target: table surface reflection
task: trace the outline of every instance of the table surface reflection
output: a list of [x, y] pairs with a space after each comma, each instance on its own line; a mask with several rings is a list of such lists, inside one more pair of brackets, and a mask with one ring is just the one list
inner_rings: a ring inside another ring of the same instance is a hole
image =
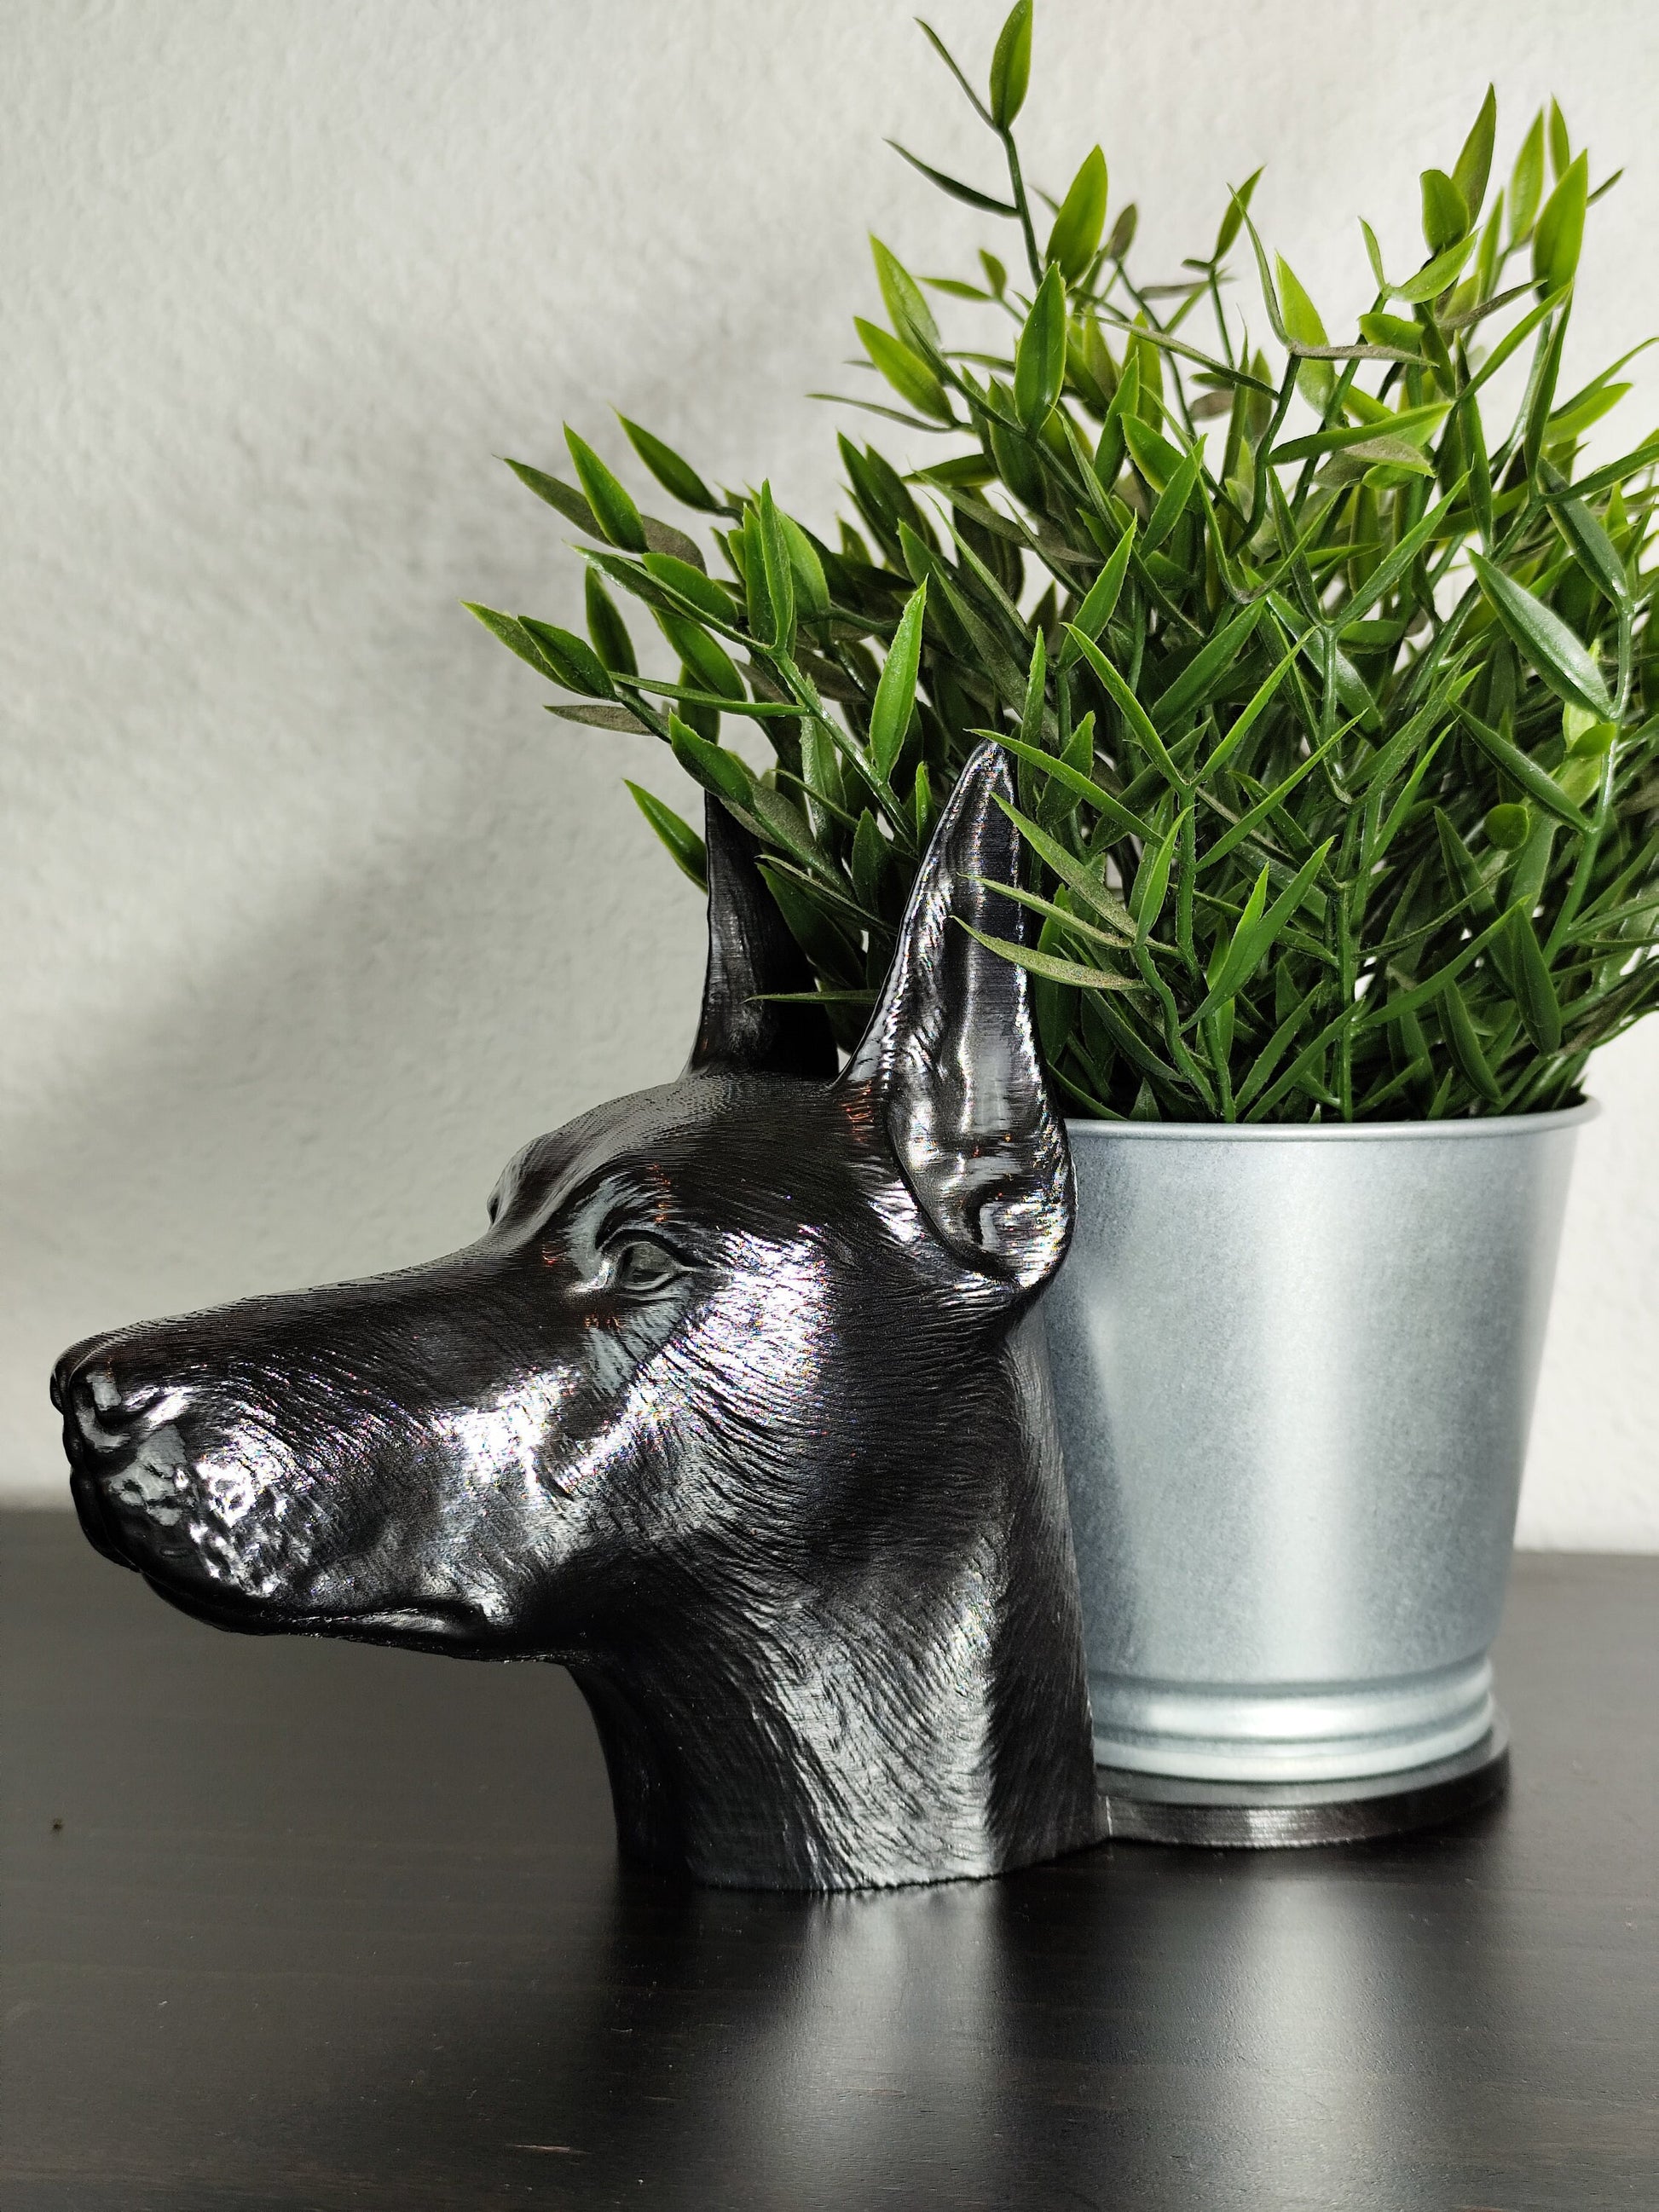
[[488, 2206], [1115, 2208], [1504, 2212], [1659, 2204], [1659, 1560], [1522, 1559], [1499, 1654], [1499, 1690], [1515, 1726], [1515, 1782], [1504, 1804], [1411, 1843], [1305, 1853], [1182, 1853], [1121, 1845], [1000, 1882], [830, 1900], [688, 1891], [617, 1869], [604, 1773], [585, 1711], [562, 1671], [475, 1666], [338, 1645], [228, 1638], [181, 1619], [86, 1548], [66, 1518], [11, 1514], [3, 1527], [5, 1976], [0, 2078], [0, 2200], [15, 2212], [220, 2212], [226, 2207], [461, 2212]]

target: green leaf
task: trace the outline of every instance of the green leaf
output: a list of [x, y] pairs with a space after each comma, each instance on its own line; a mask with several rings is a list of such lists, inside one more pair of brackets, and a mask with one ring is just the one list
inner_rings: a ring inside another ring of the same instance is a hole
[[1589, 836], [1590, 825], [1552, 777], [1516, 745], [1459, 704], [1458, 716], [1474, 740], [1500, 769], [1525, 791], [1541, 809], [1584, 836]]
[[1048, 921], [1076, 937], [1079, 936], [1115, 952], [1134, 945], [1133, 924], [1126, 922], [1107, 928], [1085, 918], [1074, 910], [1018, 886], [999, 883], [991, 878], [974, 878], [1030, 910], [1042, 915]]
[[933, 813], [931, 782], [925, 761], [917, 764], [912, 799], [913, 825], [918, 846], [924, 847], [931, 831]]
[[1148, 520], [1141, 542], [1143, 554], [1150, 554], [1161, 546], [1175, 527], [1191, 499], [1198, 480], [1201, 457], [1195, 450], [1182, 457], [1161, 493]]
[[1221, 222], [1211, 258], [1212, 264], [1218, 264], [1236, 240], [1255, 187], [1263, 172], [1259, 167], [1243, 185], [1230, 194], [1229, 204]]
[[1063, 671], [1075, 660], [1078, 653], [1077, 636], [1097, 639], [1115, 611], [1135, 538], [1133, 520], [1127, 524], [1116, 548], [1090, 588], [1061, 641], [1057, 657], [1057, 666]]
[[885, 141], [904, 161], [947, 195], [981, 212], [1008, 217], [1017, 217], [1018, 211], [1014, 204], [981, 191], [925, 162], [894, 140]]
[[1131, 732], [1168, 782], [1178, 791], [1186, 791], [1187, 784], [1155, 726], [1129, 685], [1094, 641], [1085, 637], [1074, 626], [1067, 625], [1081, 654], [1100, 678]]
[[1252, 1064], [1249, 1074], [1236, 1091], [1235, 1111], [1243, 1112], [1269, 1080], [1284, 1053], [1297, 1033], [1303, 1029], [1317, 998], [1326, 987], [1322, 978], [1297, 1000]]
[[1451, 178], [1472, 220], [1478, 216], [1485, 199], [1495, 140], [1497, 110], [1495, 88], [1489, 84], [1479, 112], [1455, 162]]
[[732, 801], [748, 811], [757, 792], [749, 768], [737, 755], [698, 736], [677, 715], [670, 714], [670, 741], [674, 755], [694, 781], [718, 798]]
[[675, 526], [648, 514], [641, 517], [647, 548], [653, 552], [668, 555], [701, 570], [706, 567], [702, 551], [696, 542]]
[[1028, 433], [1036, 433], [1052, 411], [1062, 389], [1066, 362], [1066, 303], [1064, 274], [1058, 264], [1050, 267], [1040, 285], [1016, 347], [1014, 386], [1014, 410]]
[[1553, 98], [1550, 103], [1548, 126], [1548, 139], [1552, 170], [1558, 179], [1562, 178], [1571, 162], [1571, 140], [1565, 118], [1558, 100]]
[[1360, 225], [1371, 270], [1378, 290], [1385, 293], [1389, 289], [1380, 246], [1370, 224], [1362, 218]]
[[882, 879], [888, 864], [888, 848], [873, 812], [866, 807], [861, 813], [854, 836], [850, 866], [854, 885], [860, 901], [872, 914], [880, 912]]
[[1396, 412], [1384, 410], [1378, 420], [1335, 427], [1286, 441], [1274, 447], [1270, 457], [1274, 463], [1297, 461], [1326, 453], [1366, 447], [1382, 441], [1402, 441], [1413, 447], [1424, 445], [1447, 414], [1449, 402], [1437, 402]]
[[1117, 832], [1145, 840], [1155, 835], [1149, 824], [1120, 799], [1063, 757], [1058, 757], [1003, 732], [975, 731], [973, 735], [991, 737], [1015, 757], [1041, 769], [1073, 794], [1094, 806], [1113, 823]]
[[1634, 605], [1625, 567], [1603, 525], [1582, 501], [1564, 486], [1559, 491], [1546, 489], [1546, 506], [1582, 568], [1614, 606], [1627, 615], [1633, 614]]
[[582, 493], [559, 479], [529, 465], [508, 458], [506, 464], [521, 483], [577, 526], [597, 539], [605, 537], [592, 507]]
[[1471, 212], [1458, 185], [1444, 171], [1431, 167], [1421, 172], [1422, 225], [1425, 240], [1431, 256], [1438, 255], [1468, 234]]
[[1414, 304], [1423, 304], [1434, 300], [1455, 283], [1477, 243], [1472, 234], [1438, 254], [1405, 284], [1388, 287], [1390, 296]]
[[723, 647], [693, 620], [665, 609], [656, 611], [656, 619], [681, 661], [707, 693], [741, 706], [748, 697], [740, 672]]
[[1161, 493], [1181, 470], [1187, 457], [1138, 416], [1125, 416], [1122, 424], [1125, 441], [1135, 466], [1157, 494]]
[[[1103, 863], [1089, 864], [1077, 859], [1034, 821], [999, 795], [997, 805], [1057, 879], [1103, 920], [1122, 931], [1130, 918], [1125, 906], [1103, 884]], [[1052, 760], [1045, 756], [1042, 765], [1052, 768]], [[1021, 753], [1030, 753], [1030, 748], [1021, 745]]]
[[568, 683], [563, 671], [545, 654], [519, 618], [476, 602], [461, 603], [496, 639], [545, 678], [563, 684], [568, 689], [581, 688]]
[[1352, 727], [1345, 723], [1293, 768], [1206, 849], [1197, 865], [1201, 873], [1219, 863], [1265, 823], [1281, 815], [1291, 793], [1333, 752]]
[[1632, 453], [1579, 480], [1572, 488], [1580, 498], [1588, 498], [1628, 482], [1631, 477], [1649, 467], [1659, 465], [1659, 433], [1654, 433]]
[[1435, 536], [1462, 489], [1461, 483], [1454, 487], [1407, 532], [1390, 555], [1373, 571], [1341, 612], [1337, 631], [1339, 639], [1345, 637], [1371, 608], [1388, 596], [1417, 561]]
[[954, 420], [949, 397], [929, 364], [908, 345], [865, 318], [854, 316], [854, 325], [872, 362], [893, 389], [920, 413], [944, 421]]
[[1108, 168], [1102, 147], [1097, 144], [1085, 158], [1064, 198], [1051, 230], [1044, 258], [1049, 263], [1058, 263], [1068, 283], [1075, 286], [1085, 276], [1098, 248], [1103, 230], [1108, 202]]
[[934, 317], [915, 279], [890, 250], [873, 234], [869, 237], [872, 257], [883, 299], [896, 335], [910, 348], [923, 354], [939, 349], [939, 334]]
[[1040, 626], [1036, 631], [1028, 666], [1027, 684], [1022, 708], [1020, 736], [1028, 745], [1036, 746], [1041, 743], [1044, 713], [1047, 672], [1046, 643]]
[[1630, 382], [1617, 381], [1601, 384], [1567, 404], [1553, 409], [1546, 425], [1546, 444], [1551, 447], [1567, 441], [1575, 441], [1621, 401], [1632, 387]]
[[1170, 731], [1194, 708], [1205, 702], [1219, 678], [1231, 668], [1252, 637], [1264, 610], [1263, 601], [1254, 601], [1209, 640], [1180, 672], [1151, 707], [1151, 720], [1162, 731]]
[[623, 550], [643, 553], [648, 544], [641, 518], [630, 495], [591, 447], [567, 425], [564, 434], [581, 487], [605, 538]]
[[561, 628], [529, 617], [519, 617], [519, 623], [532, 639], [544, 659], [565, 688], [602, 699], [613, 699], [616, 695], [607, 671], [585, 640]]
[[647, 724], [624, 706], [612, 703], [574, 704], [562, 702], [548, 703], [544, 710], [558, 718], [575, 724], [634, 734], [653, 734]]
[[1512, 170], [1508, 196], [1510, 219], [1509, 236], [1511, 243], [1523, 239], [1531, 229], [1541, 198], [1544, 176], [1544, 118], [1541, 109], [1525, 136]]
[[1501, 188], [1494, 199], [1489, 216], [1481, 232], [1477, 251], [1474, 276], [1477, 298], [1482, 304], [1490, 302], [1496, 290], [1500, 259], [1505, 195]]
[[1419, 325], [1397, 317], [1379, 312], [1360, 315], [1358, 323], [1361, 337], [1368, 343], [1407, 354], [1419, 354], [1421, 349], [1421, 331]]
[[1035, 975], [1064, 985], [1099, 991], [1132, 991], [1144, 988], [1139, 981], [1029, 949], [1012, 941], [981, 933], [958, 917], [959, 924], [982, 945]]
[[[1279, 293], [1285, 329], [1290, 339], [1301, 344], [1324, 347], [1329, 343], [1322, 321], [1313, 301], [1281, 254], [1276, 257]], [[1304, 395], [1322, 415], [1328, 404], [1334, 386], [1334, 374], [1328, 362], [1303, 361], [1298, 369], [1298, 382]]]
[[1127, 254], [1133, 242], [1138, 223], [1138, 209], [1133, 202], [1128, 204], [1120, 211], [1103, 249], [1106, 259], [1121, 264]]
[[1597, 664], [1577, 634], [1549, 607], [1480, 554], [1470, 552], [1469, 560], [1486, 596], [1513, 641], [1548, 685], [1563, 699], [1588, 709], [1599, 719], [1611, 718], [1614, 709]]
[[1498, 849], [1508, 852], [1518, 851], [1524, 846], [1530, 833], [1531, 820], [1524, 804], [1501, 803], [1489, 810], [1483, 821], [1483, 830], [1489, 842]]
[[1218, 938], [1206, 980], [1209, 986], [1205, 998], [1187, 1025], [1196, 1025], [1234, 994], [1236, 986], [1229, 979], [1230, 969], [1243, 981], [1241, 951], [1252, 938], [1264, 911], [1271, 872], [1265, 865], [1256, 877], [1230, 940], [1224, 945]]
[[599, 659], [612, 674], [636, 675], [638, 662], [624, 619], [606, 591], [599, 572], [589, 565], [585, 578], [585, 610], [588, 631]]
[[787, 652], [793, 649], [796, 617], [793, 564], [789, 556], [788, 542], [782, 530], [769, 481], [762, 483], [758, 514], [765, 587], [772, 615], [770, 641]]
[[681, 504], [702, 512], [724, 513], [724, 503], [713, 493], [696, 472], [672, 449], [640, 425], [619, 414], [617, 418], [637, 456], [659, 483]]
[[1182, 808], [1162, 838], [1145, 848], [1129, 894], [1127, 908], [1136, 926], [1136, 942], [1144, 946], [1152, 936], [1164, 904], [1176, 852], [1188, 810]]
[[1126, 449], [1126, 423], [1137, 419], [1139, 394], [1139, 369], [1134, 349], [1130, 348], [1116, 388], [1109, 406], [1093, 459], [1093, 472], [1100, 487], [1109, 493], [1121, 471]]
[[1000, 33], [994, 52], [989, 77], [989, 112], [997, 129], [1006, 131], [1018, 117], [1025, 99], [1030, 80], [1032, 33], [1032, 0], [1017, 0]]
[[787, 512], [779, 509], [778, 521], [786, 542], [797, 605], [804, 607], [809, 617], [818, 621], [829, 616], [831, 603], [827, 580], [817, 550], [807, 534]]
[[1200, 784], [1212, 777], [1243, 743], [1266, 709], [1298, 656], [1301, 648], [1299, 641], [1293, 642], [1217, 744], [1197, 774]]
[[1517, 906], [1511, 913], [1508, 929], [1513, 992], [1528, 1035], [1541, 1053], [1552, 1054], [1559, 1049], [1562, 1038], [1561, 1011], [1552, 976], [1530, 918]]
[[898, 757], [913, 712], [921, 647], [927, 592], [926, 581], [918, 586], [907, 603], [885, 659], [871, 713], [868, 749], [872, 765], [883, 783], [888, 782]]
[[625, 784], [645, 817], [681, 871], [706, 895], [707, 888], [707, 866], [705, 842], [675, 811], [640, 785], [624, 778]]
[[1269, 871], [1262, 869], [1226, 952], [1194, 1018], [1201, 1019], [1244, 987], [1260, 967], [1281, 932], [1292, 922], [1309, 896], [1334, 841], [1328, 838], [1308, 857], [1287, 886], [1263, 913]]
[[737, 611], [728, 591], [702, 571], [670, 554], [647, 551], [641, 564], [653, 580], [686, 601], [701, 614], [729, 625], [735, 622]]
[[1440, 988], [1439, 998], [1443, 1027], [1449, 1049], [1461, 1072], [1476, 1091], [1492, 1104], [1502, 1104], [1502, 1093], [1487, 1062], [1460, 988], [1455, 981], [1449, 981]]
[[1568, 166], [1539, 217], [1533, 241], [1533, 274], [1541, 292], [1551, 292], [1571, 282], [1576, 271], [1582, 246], [1588, 195], [1588, 152], [1581, 152]]

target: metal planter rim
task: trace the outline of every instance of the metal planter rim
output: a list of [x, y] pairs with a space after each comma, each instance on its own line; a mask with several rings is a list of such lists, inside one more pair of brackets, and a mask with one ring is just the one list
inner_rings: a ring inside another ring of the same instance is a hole
[[1127, 1139], [1139, 1142], [1161, 1140], [1219, 1143], [1382, 1141], [1425, 1139], [1513, 1137], [1587, 1123], [1602, 1112], [1599, 1101], [1587, 1097], [1577, 1105], [1537, 1115], [1492, 1115], [1449, 1121], [1407, 1121], [1345, 1123], [1270, 1124], [1112, 1121], [1068, 1117], [1066, 1125], [1070, 1142]]

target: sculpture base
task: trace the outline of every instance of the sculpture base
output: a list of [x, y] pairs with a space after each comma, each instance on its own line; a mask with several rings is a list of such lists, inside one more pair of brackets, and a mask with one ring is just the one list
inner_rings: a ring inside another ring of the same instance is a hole
[[1303, 1784], [1245, 1784], [1190, 1779], [1103, 1767], [1096, 1769], [1101, 1840], [1245, 1849], [1289, 1848], [1360, 1841], [1398, 1835], [1456, 1818], [1502, 1793], [1509, 1775], [1509, 1729], [1502, 1712], [1495, 1711], [1492, 1728], [1479, 1741], [1461, 1753], [1414, 1769], [1370, 1778]]

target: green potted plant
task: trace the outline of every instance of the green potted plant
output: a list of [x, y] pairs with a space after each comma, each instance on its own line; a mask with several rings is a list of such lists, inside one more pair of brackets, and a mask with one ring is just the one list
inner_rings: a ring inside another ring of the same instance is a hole
[[[1071, 1113], [1082, 1226], [1048, 1311], [1088, 1621], [1098, 1754], [1149, 1793], [1265, 1802], [1405, 1792], [1451, 1768], [1493, 1771], [1502, 1749], [1486, 1654], [1497, 1622], [1585, 1060], [1659, 995], [1659, 716], [1647, 546], [1659, 435], [1590, 467], [1582, 441], [1626, 392], [1623, 358], [1572, 391], [1560, 377], [1587, 210], [1605, 191], [1553, 104], [1494, 187], [1497, 104], [1490, 90], [1452, 167], [1423, 173], [1421, 251], [1388, 250], [1362, 225], [1376, 295], [1352, 337], [1334, 343], [1292, 270], [1265, 250], [1249, 212], [1256, 176], [1222, 193], [1211, 246], [1158, 284], [1131, 273], [1136, 210], [1113, 210], [1100, 147], [1054, 200], [1027, 185], [1013, 130], [1030, 80], [1032, 6], [1021, 0], [1004, 24], [982, 92], [922, 27], [987, 131], [995, 181], [914, 167], [1002, 228], [970, 279], [918, 276], [873, 242], [884, 321], [857, 319], [868, 380], [854, 403], [939, 439], [939, 459], [903, 473], [873, 445], [840, 440], [852, 513], [832, 544], [759, 490], [717, 490], [646, 429], [623, 422], [636, 458], [680, 506], [708, 519], [709, 545], [642, 512], [601, 456], [567, 431], [574, 481], [516, 460], [514, 472], [583, 533], [588, 635], [478, 606], [473, 611], [559, 693], [550, 710], [579, 724], [649, 732], [760, 841], [766, 878], [844, 1046], [858, 1037], [935, 812], [967, 754], [988, 733], [1014, 757], [1036, 943], [999, 948], [1035, 972], [1046, 1064]], [[702, 881], [699, 836], [659, 798], [635, 794], [676, 863]], [[1260, 289], [1255, 333], [1230, 291], [1237, 263]], [[642, 656], [618, 597], [642, 609], [660, 641]]]

